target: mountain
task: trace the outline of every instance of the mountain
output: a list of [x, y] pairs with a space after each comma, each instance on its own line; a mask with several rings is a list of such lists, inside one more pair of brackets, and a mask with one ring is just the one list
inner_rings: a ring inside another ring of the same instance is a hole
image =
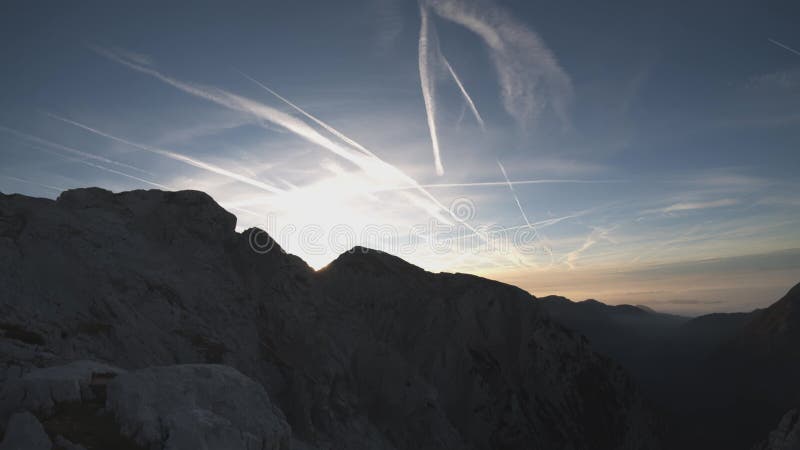
[[663, 357], [665, 342], [690, 320], [688, 318], [646, 310], [638, 306], [628, 305], [608, 305], [592, 299], [576, 302], [557, 296], [540, 297], [538, 301], [553, 319], [573, 330], [586, 336], [596, 350], [609, 356], [620, 363], [644, 386], [650, 386], [649, 380], [662, 378], [661, 364], [653, 360]]
[[800, 284], [770, 307], [745, 313], [715, 313], [691, 319], [649, 312], [630, 305], [606, 305], [594, 300], [574, 302], [558, 297], [544, 297], [538, 300], [552, 317], [569, 328], [586, 336], [595, 348], [619, 362], [631, 373], [648, 399], [652, 401], [670, 428], [668, 448], [706, 448], [747, 449], [763, 438], [786, 412], [800, 405], [800, 352], [797, 345], [800, 341]]
[[464, 274], [430, 273], [386, 253], [356, 247], [316, 273], [299, 258], [287, 254], [262, 230], [235, 231], [236, 219], [202, 192], [135, 191], [118, 193], [93, 188], [64, 191], [56, 201], [0, 194], [0, 428], [4, 435], [0, 449], [52, 444], [57, 448], [118, 449], [328, 449], [661, 449], [659, 425], [632, 381], [618, 364], [592, 350], [586, 339], [554, 321], [532, 295], [512, 286]]
[[788, 291], [786, 295], [765, 310], [759, 312], [750, 320], [746, 324], [726, 347], [726, 352], [743, 353], [766, 364], [782, 364], [786, 362], [800, 363], [800, 310], [800, 283]]

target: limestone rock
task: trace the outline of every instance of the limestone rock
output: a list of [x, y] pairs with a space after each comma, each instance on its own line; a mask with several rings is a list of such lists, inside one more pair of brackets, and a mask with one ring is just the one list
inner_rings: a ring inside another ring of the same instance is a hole
[[0, 450], [51, 450], [52, 444], [40, 422], [31, 413], [25, 412], [13, 414], [6, 427], [7, 431], [3, 440], [0, 444]]
[[52, 412], [57, 403], [76, 402], [93, 399], [94, 394], [91, 388], [93, 377], [122, 373], [122, 370], [111, 366], [91, 361], [76, 361], [63, 366], [56, 366], [34, 370], [21, 377], [6, 383], [0, 392], [0, 422], [16, 411], [28, 411], [48, 415]]
[[291, 433], [281, 411], [273, 405], [263, 387], [232, 368], [218, 365], [179, 365], [143, 369], [119, 375], [108, 386], [106, 408], [114, 415], [123, 433], [128, 434], [144, 447], [171, 450], [227, 449], [232, 450], [275, 450], [288, 449]]
[[766, 441], [754, 447], [753, 450], [800, 450], [800, 414], [797, 410], [793, 410], [786, 413], [781, 420], [777, 428], [770, 433]]

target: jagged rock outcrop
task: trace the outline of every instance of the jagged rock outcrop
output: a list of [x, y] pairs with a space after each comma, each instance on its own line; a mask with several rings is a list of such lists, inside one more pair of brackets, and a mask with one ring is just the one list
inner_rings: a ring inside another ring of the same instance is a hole
[[[279, 409], [267, 423], [278, 423], [282, 413], [291, 428], [291, 448], [452, 449], [636, 449], [659, 448], [659, 439], [651, 415], [629, 379], [614, 362], [595, 354], [584, 339], [550, 320], [529, 294], [510, 286], [463, 274], [432, 274], [385, 253], [358, 248], [316, 273], [299, 258], [286, 254], [259, 229], [235, 233], [235, 218], [201, 192], [134, 191], [115, 194], [95, 188], [64, 192], [56, 201], [0, 195], [0, 330], [0, 346], [0, 380], [4, 385], [48, 367], [83, 359], [97, 361], [129, 371], [117, 375], [119, 381], [137, 378], [154, 366], [215, 363], [233, 367], [265, 388], [267, 399]], [[129, 415], [112, 415], [135, 400], [107, 403], [99, 407], [104, 426], [124, 433]], [[179, 427], [204, 418], [182, 409], [173, 423]], [[155, 448], [166, 448], [150, 431], [142, 441]], [[208, 421], [211, 435], [226, 428], [217, 417]], [[253, 251], [253, 242], [274, 244], [269, 252]], [[160, 405], [159, 414], [172, 415], [171, 405]], [[148, 403], [167, 393], [155, 389]], [[66, 438], [93, 450], [72, 435]], [[281, 425], [274, 432], [284, 437]]]
[[770, 433], [766, 441], [752, 448], [754, 450], [800, 450], [800, 415], [797, 410], [792, 410], [785, 414], [775, 430]]
[[46, 416], [54, 413], [57, 404], [88, 402], [96, 399], [96, 395], [92, 388], [92, 383], [96, 376], [113, 376], [124, 371], [108, 365], [90, 361], [76, 361], [63, 366], [54, 366], [33, 370], [21, 377], [13, 380], [7, 381], [0, 392], [0, 424], [4, 424], [10, 415], [19, 411], [29, 411]]

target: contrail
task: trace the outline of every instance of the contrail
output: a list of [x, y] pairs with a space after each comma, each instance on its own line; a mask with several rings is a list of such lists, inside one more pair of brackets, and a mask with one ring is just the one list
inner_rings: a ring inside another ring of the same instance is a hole
[[515, 191], [511, 182], [508, 177], [505, 169], [501, 162], [497, 159], [497, 163], [506, 181], [507, 185], [510, 190], [515, 201], [521, 213], [524, 220], [528, 227], [532, 227]]
[[172, 187], [168, 186], [139, 177], [119, 171], [92, 163], [91, 162], [83, 161], [83, 163], [92, 167], [115, 174], [148, 184], [157, 188], [169, 191], [176, 190]]
[[7, 175], [3, 174], [0, 174], [0, 177], [23, 183], [28, 184], [47, 189], [52, 190], [59, 192], [66, 190], [66, 189], [40, 183], [25, 179]]
[[521, 125], [526, 125], [532, 122], [545, 107], [551, 107], [563, 122], [568, 125], [567, 107], [573, 95], [572, 85], [569, 77], [540, 37], [530, 28], [507, 11], [489, 1], [473, 2], [458, 0], [423, 0], [438, 16], [464, 27], [480, 37], [485, 43], [497, 74], [504, 108]]
[[421, 24], [418, 51], [418, 58], [421, 87], [432, 144], [435, 168], [437, 175], [443, 175], [444, 171], [441, 160], [440, 150], [435, 116], [436, 112], [435, 101], [435, 81], [432, 77], [429, 71], [430, 47], [429, 49], [430, 20], [427, 8], [421, 4], [420, 6], [421, 18]]
[[309, 141], [329, 150], [351, 161], [353, 157], [348, 150], [339, 146], [320, 134], [306, 123], [290, 115], [271, 107], [231, 93], [221, 89], [210, 88], [183, 82], [163, 74], [151, 67], [138, 64], [112, 51], [98, 47], [89, 47], [94, 51], [103, 56], [137, 71], [144, 73], [187, 93], [207, 100], [233, 110], [249, 114], [280, 126], [293, 133]]
[[[150, 75], [189, 94], [208, 100], [230, 109], [247, 113], [280, 126], [306, 140], [318, 145], [351, 162], [361, 169], [370, 177], [383, 181], [394, 179], [410, 186], [456, 222], [461, 223], [471, 231], [477, 233], [485, 239], [485, 233], [481, 233], [472, 226], [459, 218], [425, 189], [415, 180], [394, 166], [377, 157], [371, 152], [365, 153], [340, 146], [322, 135], [306, 123], [290, 115], [271, 107], [220, 89], [202, 87], [177, 80], [167, 76], [150, 67], [145, 67], [125, 59], [117, 54], [101, 48], [93, 48], [97, 53], [140, 72]], [[161, 154], [165, 151], [123, 140], [78, 123], [72, 124], [106, 137], [149, 151]], [[259, 182], [225, 171], [231, 175], [249, 180], [249, 184]], [[188, 158], [171, 152], [165, 152], [175, 157]], [[431, 214], [438, 219], [444, 219], [444, 216]], [[276, 189], [270, 185], [269, 189]]]
[[362, 168], [367, 174], [382, 167], [376, 167], [375, 159], [383, 164], [388, 165], [381, 160], [359, 152], [355, 152], [350, 148], [339, 145], [321, 134], [305, 122], [291, 115], [274, 108], [238, 95], [219, 89], [183, 82], [168, 76], [149, 66], [143, 66], [127, 59], [111, 51], [102, 48], [90, 47], [99, 54], [132, 69], [146, 74], [187, 93], [207, 100], [232, 110], [248, 114], [277, 125], [306, 140], [328, 150]]
[[316, 123], [322, 127], [327, 131], [351, 146], [361, 151], [370, 156], [375, 156], [374, 154], [359, 144], [326, 123], [302, 109], [298, 106], [262, 83], [243, 72], [237, 70], [240, 74], [260, 87], [264, 89], [294, 109], [303, 115]]
[[485, 130], [485, 124], [473, 100], [466, 90], [462, 82], [457, 74], [447, 59], [442, 55], [442, 60], [445, 66], [448, 70], [454, 81], [457, 85], [465, 99], [469, 107], [479, 124], [481, 129]]
[[[428, 189], [431, 188], [452, 188], [475, 187], [488, 187], [499, 186], [518, 185], [547, 184], [595, 184], [618, 183], [627, 182], [624, 180], [594, 180], [572, 179], [534, 179], [530, 180], [498, 181], [479, 182], [449, 183], [422, 184], [418, 186]], [[402, 190], [416, 188], [413, 186], [388, 186], [375, 189], [376, 192], [398, 190]]]
[[165, 190], [174, 190], [174, 188], [155, 182], [130, 174], [107, 167], [76, 157], [64, 155], [60, 154], [49, 149], [28, 144], [31, 148], [63, 158], [97, 169], [128, 178]]
[[86, 152], [41, 138], [30, 134], [0, 125], [0, 129], [23, 139], [43, 145], [61, 150], [83, 158], [95, 160], [108, 164], [114, 165], [149, 175], [152, 176], [155, 175], [142, 169], [123, 163], [119, 162], [100, 156]]
[[54, 114], [47, 114], [51, 117], [98, 135], [127, 145], [142, 150], [169, 158], [238, 181], [272, 193], [283, 193], [281, 189], [211, 164], [200, 161], [178, 153], [141, 144], [112, 135], [89, 126]]
[[[328, 124], [312, 115], [288, 100], [276, 94], [275, 95], [280, 99], [299, 112], [314, 121], [334, 135], [341, 138], [345, 142], [352, 143], [354, 147], [362, 151], [371, 159], [376, 160], [386, 167], [387, 171], [387, 175], [394, 175], [406, 184], [406, 186], [400, 186], [395, 189], [390, 188], [385, 190], [416, 190], [440, 209], [448, 212], [450, 216], [458, 222], [462, 223], [475, 233], [479, 233], [472, 226], [456, 217], [452, 212], [425, 189], [427, 185], [423, 185], [404, 173], [399, 169], [383, 161], [372, 152], [354, 140], [348, 137]], [[382, 189], [377, 189], [376, 192], [385, 191]], [[262, 85], [266, 89], [270, 89]], [[359, 164], [363, 169], [363, 166]]]
[[768, 41], [795, 54], [799, 56], [800, 56], [800, 51], [796, 50], [793, 48], [780, 42], [770, 38], [768, 38]]

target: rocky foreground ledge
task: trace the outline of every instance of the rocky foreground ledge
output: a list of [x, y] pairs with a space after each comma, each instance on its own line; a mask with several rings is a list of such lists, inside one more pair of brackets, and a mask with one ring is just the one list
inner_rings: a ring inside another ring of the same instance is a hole
[[235, 218], [201, 192], [134, 191], [115, 194], [98, 188], [66, 191], [56, 201], [0, 194], [0, 450], [15, 449], [392, 449], [660, 449], [660, 438], [652, 416], [625, 373], [613, 362], [593, 352], [585, 340], [551, 321], [527, 293], [514, 287], [468, 275], [428, 273], [390, 255], [370, 249], [343, 255], [318, 273], [278, 248], [262, 255], [251, 250], [248, 239], [257, 230], [235, 233]]

